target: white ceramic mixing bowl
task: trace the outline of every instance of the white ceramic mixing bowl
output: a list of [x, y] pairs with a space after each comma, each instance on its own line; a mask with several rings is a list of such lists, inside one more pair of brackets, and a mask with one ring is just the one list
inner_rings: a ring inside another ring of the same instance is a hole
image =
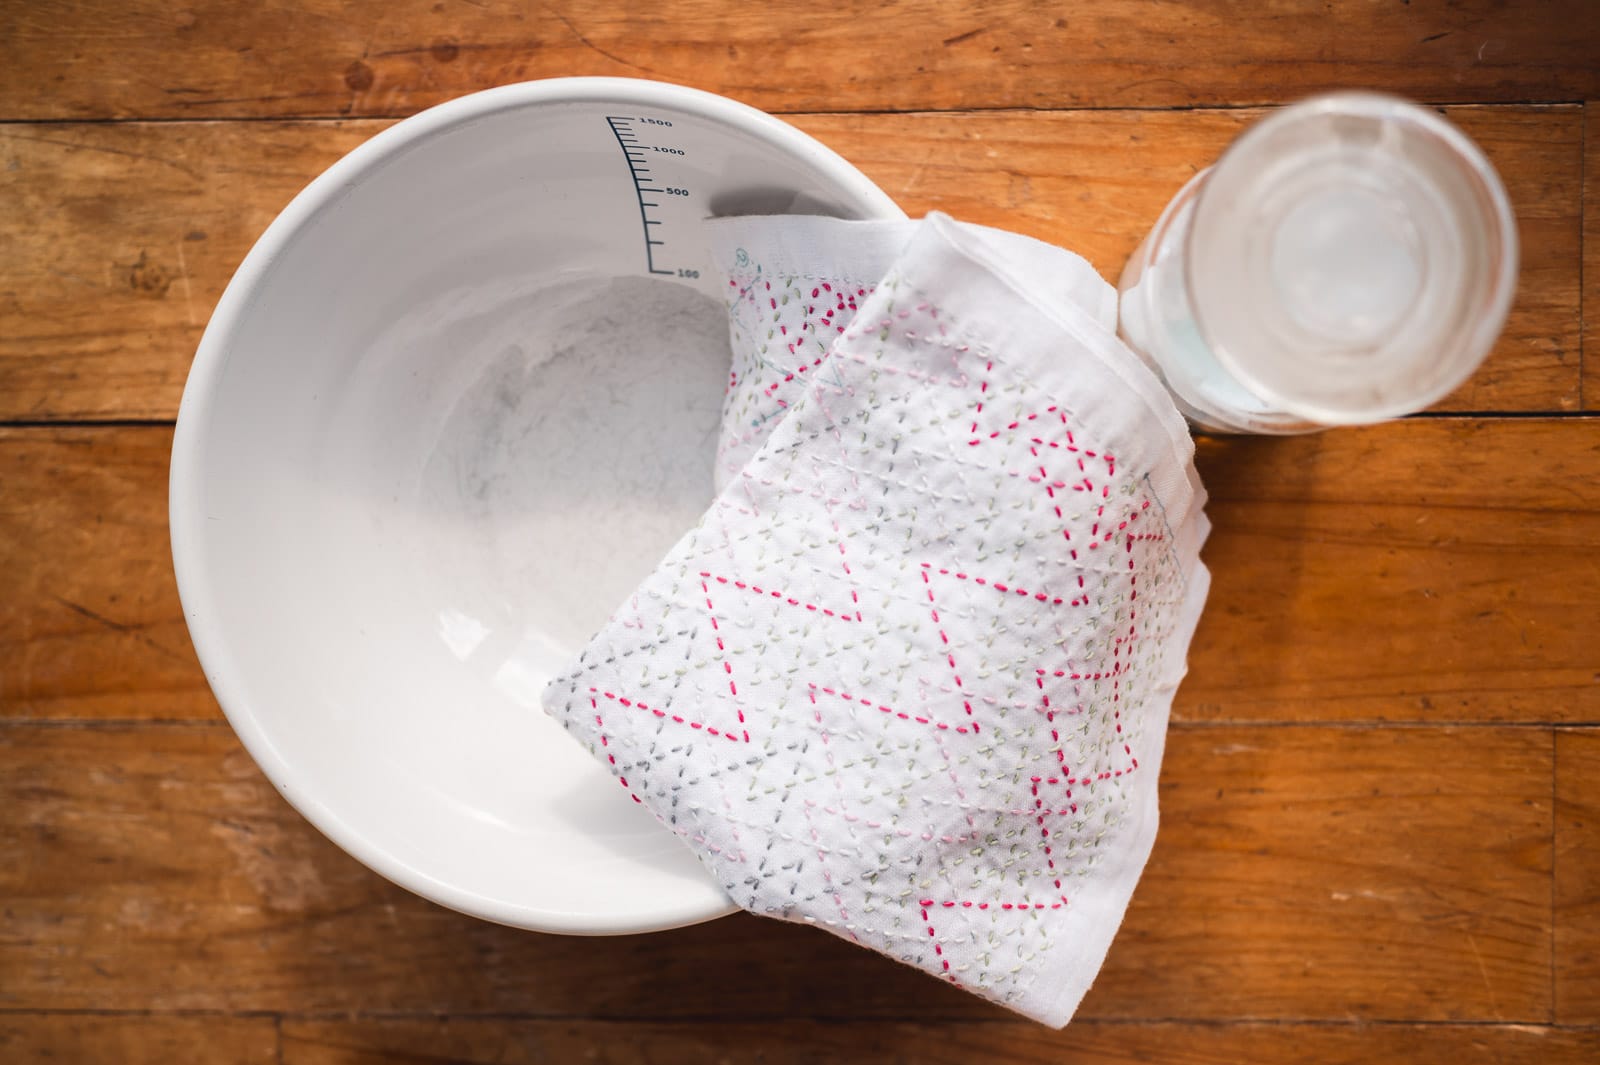
[[333, 841], [381, 874], [445, 906], [532, 930], [603, 934], [666, 928], [716, 917], [732, 907], [688, 851], [538, 708], [539, 691], [709, 502], [712, 435], [727, 367], [703, 342], [716, 307], [685, 308], [660, 290], [666, 277], [715, 295], [697, 225], [706, 215], [804, 208], [851, 217], [901, 217], [891, 200], [844, 160], [792, 127], [737, 103], [681, 87], [619, 79], [561, 79], [496, 88], [421, 113], [372, 138], [311, 183], [270, 226], [232, 279], [203, 337], [181, 405], [171, 468], [171, 544], [185, 615], [209, 682], [246, 747], [284, 796]]

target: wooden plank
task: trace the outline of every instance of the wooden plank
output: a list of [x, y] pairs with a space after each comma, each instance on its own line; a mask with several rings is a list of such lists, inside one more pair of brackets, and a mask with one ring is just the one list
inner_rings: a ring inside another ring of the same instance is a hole
[[1556, 735], [1556, 820], [1554, 884], [1556, 1019], [1569, 1023], [1600, 1024], [1600, 730], [1560, 730]]
[[1591, 561], [1600, 526], [1600, 419], [1561, 421], [1422, 420], [1294, 438], [1215, 438], [1200, 441], [1199, 470], [1210, 492], [1214, 530], [1204, 553], [1215, 578], [1175, 711], [1180, 720], [1302, 720], [1307, 719], [1593, 721], [1600, 717], [1600, 684], [1596, 683], [1600, 573]]
[[[0, 264], [0, 419], [171, 418], [204, 323], [233, 270], [261, 230], [301, 186], [382, 123], [183, 123], [0, 127], [0, 198], [18, 207], [0, 216], [0, 242], [13, 250]], [[1044, 113], [798, 116], [795, 122], [858, 164], [915, 215], [938, 208], [960, 218], [1016, 229], [1079, 250], [1112, 279], [1174, 191], [1261, 113], [1227, 111], [1194, 113], [1078, 112]], [[1577, 108], [1450, 108], [1447, 113], [1482, 143], [1504, 174], [1522, 226], [1524, 270], [1518, 303], [1495, 354], [1473, 379], [1440, 406], [1447, 409], [1537, 411], [1570, 409], [1578, 403], [1581, 114]]]
[[[813, 929], [744, 916], [652, 936], [582, 939], [522, 933], [462, 917], [408, 896], [341, 854], [290, 811], [221, 726], [0, 727], [0, 897], [7, 900], [0, 959], [10, 1009], [375, 1011], [633, 1019], [1004, 1018], [998, 1008]], [[1178, 727], [1171, 737], [1162, 793], [1164, 824], [1152, 864], [1083, 1015], [1087, 1019], [1450, 1020], [1545, 1022], [1550, 1017], [1550, 733], [1536, 729]]]
[[924, 0], [882, 5], [869, 0], [787, 9], [780, 20], [760, 6], [697, 0], [662, 9], [626, 1], [557, 4], [358, 0], [337, 4], [306, 0], [252, 6], [205, 0], [174, 7], [153, 0], [83, 4], [15, 4], [0, 12], [0, 118], [84, 118], [403, 115], [461, 93], [518, 80], [561, 75], [648, 77], [709, 88], [775, 111], [1086, 106], [1156, 107], [1277, 102], [1321, 90], [1369, 85], [1436, 101], [1565, 101], [1600, 94], [1600, 34], [1586, 0], [1549, 0], [1533, 5], [1502, 5], [1489, 0], [1422, 0], [1386, 5], [1243, 4], [1230, 0], [1154, 6], [1132, 0], [1071, 4], [1023, 2], [981, 8]]
[[1582, 270], [1583, 370], [1582, 393], [1584, 410], [1600, 410], [1600, 103], [1590, 101], [1584, 107], [1584, 136], [1582, 249], [1583, 253]]
[[102, 718], [215, 717], [217, 712], [189, 640], [178, 598], [167, 543], [166, 481], [171, 429], [153, 427], [113, 429], [52, 428], [47, 431], [0, 429], [0, 609], [0, 717], [98, 717]]
[[112, 1016], [76, 1014], [0, 1014], [0, 1057], [10, 1065], [50, 1062], [115, 1063], [119, 1065], [170, 1065], [174, 1062], [203, 1061], [214, 1065], [264, 1065], [278, 1061], [278, 1036], [273, 1018], [208, 1017]]
[[1573, 223], [1582, 215], [1583, 184], [1573, 178], [1574, 166], [1581, 176], [1583, 161], [1583, 131], [1572, 111], [1573, 125], [1535, 129], [1517, 121], [1512, 111], [1483, 108], [1446, 108], [1443, 112], [1479, 143], [1503, 178], [1517, 222], [1520, 246], [1520, 269], [1516, 297], [1502, 334], [1489, 356], [1469, 380], [1433, 408], [1437, 410], [1473, 411], [1528, 410], [1576, 410], [1580, 401], [1579, 377], [1582, 363], [1581, 306], [1582, 227]]
[[[1205, 553], [1215, 579], [1174, 714], [1189, 721], [1351, 721], [1355, 720], [1577, 722], [1600, 720], [1600, 688], [1595, 679], [1600, 574], [1590, 561], [1600, 524], [1600, 418], [1558, 420], [1415, 420], [1296, 438], [1220, 438], [1201, 441], [1200, 462], [1215, 528]], [[0, 716], [60, 718], [215, 718], [217, 712], [189, 646], [169, 566], [164, 507], [169, 428], [131, 427], [0, 429], [0, 555], [15, 562], [0, 569]]]
[[1549, 803], [1550, 740], [1541, 730], [1177, 728], [1170, 737], [1161, 790], [1163, 824], [1156, 851], [1105, 969], [1083, 1005], [1087, 1016], [1549, 1020]]
[[1600, 1054], [1600, 1033], [1529, 1026], [1215, 1024], [1075, 1022], [1061, 1033], [1023, 1022], [972, 1024], [931, 1019], [916, 1023], [839, 1025], [810, 1022], [683, 1024], [616, 1023], [581, 1021], [439, 1019], [292, 1021], [285, 1023], [283, 1065], [385, 1065], [398, 1059], [515, 1065], [584, 1061], [599, 1064], [646, 1061], [654, 1065], [697, 1065], [712, 1061], [727, 1065], [795, 1065], [845, 1060], [855, 1065], [965, 1065], [977, 1061], [1023, 1065], [1128, 1065], [1141, 1061], [1173, 1065], [1224, 1065], [1316, 1062], [1320, 1065], [1367, 1065], [1372, 1062], [1404, 1062], [1414, 1065], [1553, 1065], [1592, 1061]]

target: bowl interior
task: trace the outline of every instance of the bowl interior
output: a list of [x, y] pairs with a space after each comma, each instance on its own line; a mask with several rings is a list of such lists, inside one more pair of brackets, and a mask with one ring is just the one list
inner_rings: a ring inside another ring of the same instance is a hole
[[[603, 89], [482, 94], [402, 123], [334, 167], [292, 205], [243, 265], [206, 333], [181, 413], [173, 470], [174, 552], [184, 604], [207, 674], [238, 733], [285, 796], [340, 845], [395, 881], [457, 909], [524, 927], [595, 934], [670, 927], [725, 913], [730, 906], [684, 845], [660, 826], [539, 708], [540, 691], [710, 502], [712, 448], [727, 369], [726, 322], [695, 224], [711, 212], [804, 204], [856, 218], [895, 213], [891, 203], [854, 171], [798, 134], [715, 98], [635, 84]], [[640, 148], [662, 158], [656, 194], [638, 175]]]

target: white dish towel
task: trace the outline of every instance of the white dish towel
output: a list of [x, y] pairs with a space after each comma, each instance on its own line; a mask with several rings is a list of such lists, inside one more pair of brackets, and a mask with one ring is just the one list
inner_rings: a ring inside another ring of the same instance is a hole
[[1051, 1025], [1065, 1025], [1099, 969], [1156, 836], [1158, 776], [1169, 709], [1209, 581], [1197, 555], [1208, 528], [1188, 430], [1158, 381], [1114, 336], [1115, 294], [1082, 259], [1058, 248], [934, 215], [918, 223], [853, 223], [811, 218], [741, 218], [714, 223], [717, 261], [726, 269], [735, 355], [719, 450], [720, 495], [545, 696], [545, 706], [702, 859], [737, 903], [754, 913], [815, 924]]

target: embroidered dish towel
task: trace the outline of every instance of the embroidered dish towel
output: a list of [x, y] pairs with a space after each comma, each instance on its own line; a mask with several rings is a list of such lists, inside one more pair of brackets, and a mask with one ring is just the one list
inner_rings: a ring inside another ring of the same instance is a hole
[[[733, 364], [724, 406], [714, 479], [719, 491], [749, 459], [807, 387], [806, 375], [820, 368], [832, 345], [923, 224], [916, 221], [850, 221], [815, 215], [732, 217], [708, 222], [713, 260], [726, 266]], [[1117, 296], [1086, 260], [1066, 250], [1017, 234], [969, 224], [959, 226], [968, 239], [986, 246], [1015, 273], [1026, 278], [1040, 300], [1048, 304], [1074, 303], [1114, 333], [1117, 325]]]
[[1070, 253], [938, 216], [868, 236], [855, 263], [796, 236], [824, 223], [745, 219], [720, 234], [737, 350], [721, 450], [728, 468], [716, 502], [545, 694], [545, 707], [701, 858], [737, 903], [754, 913], [814, 924], [1051, 1025], [1065, 1025], [1099, 968], [1153, 843], [1166, 719], [1208, 583], [1197, 553], [1208, 529], [1186, 426], [1157, 380], [1113, 335], [1111, 289]]

